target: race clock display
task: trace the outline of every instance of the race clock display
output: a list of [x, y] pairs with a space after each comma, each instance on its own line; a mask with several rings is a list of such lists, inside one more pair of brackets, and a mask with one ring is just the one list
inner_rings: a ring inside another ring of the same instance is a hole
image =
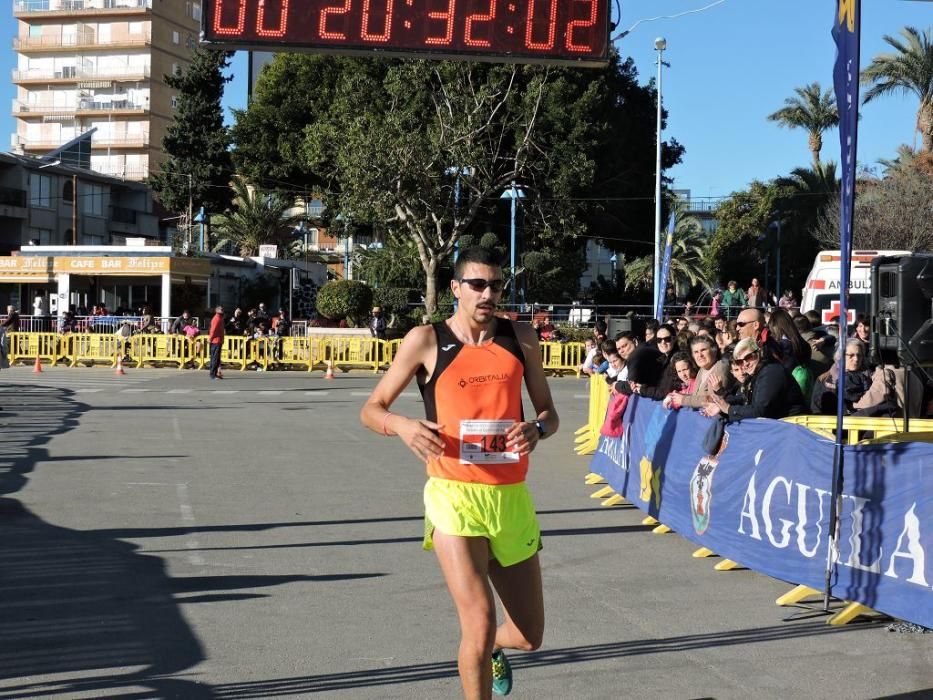
[[381, 53], [394, 56], [452, 58], [597, 66], [607, 64], [609, 41], [609, 0], [206, 0], [202, 22], [202, 43], [220, 48], [277, 51], [313, 51], [349, 54]]

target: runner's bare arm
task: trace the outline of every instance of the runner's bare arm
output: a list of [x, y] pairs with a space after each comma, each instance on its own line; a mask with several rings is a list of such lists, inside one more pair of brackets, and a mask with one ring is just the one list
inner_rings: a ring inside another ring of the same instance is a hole
[[[514, 327], [525, 358], [524, 378], [526, 387], [536, 413], [536, 419], [541, 422], [545, 429], [544, 439], [554, 434], [559, 429], [559, 419], [542, 366], [540, 346], [536, 333], [530, 325], [517, 322]], [[521, 455], [532, 451], [541, 437], [537, 427], [529, 421], [515, 423], [506, 435]]]
[[413, 329], [407, 334], [389, 368], [363, 406], [360, 416], [363, 424], [375, 432], [386, 435], [398, 435], [423, 462], [431, 455], [438, 455], [443, 452], [444, 443], [436, 432], [441, 426], [423, 419], [411, 419], [388, 410], [400, 394], [420, 370], [433, 371], [434, 355], [436, 343], [433, 329], [429, 326], [420, 326]]

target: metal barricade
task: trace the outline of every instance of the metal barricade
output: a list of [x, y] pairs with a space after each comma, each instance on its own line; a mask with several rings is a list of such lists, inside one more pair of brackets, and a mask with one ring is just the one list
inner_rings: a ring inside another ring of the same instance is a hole
[[287, 367], [295, 366], [300, 367], [306, 367], [308, 372], [312, 371], [316, 365], [323, 365], [324, 361], [321, 349], [321, 339], [316, 337], [299, 337], [291, 336], [280, 339], [277, 356], [274, 360], [275, 364]]
[[8, 345], [8, 360], [11, 366], [19, 361], [35, 362], [37, 358], [40, 362], [47, 361], [54, 366], [58, 361], [67, 357], [63, 352], [63, 344], [59, 335], [55, 333], [47, 332], [42, 333], [17, 331], [6, 333]]
[[352, 368], [358, 367], [372, 370], [374, 374], [378, 372], [383, 357], [385, 341], [376, 338], [336, 336], [328, 336], [321, 342], [325, 361], [332, 362], [334, 366], [345, 372]]
[[70, 366], [74, 367], [80, 364], [92, 365], [99, 362], [106, 363], [113, 367], [116, 363], [118, 354], [128, 356], [130, 349], [129, 339], [112, 334], [104, 333], [74, 333], [68, 337], [70, 345]]
[[[909, 423], [909, 432], [904, 434], [904, 419], [891, 417], [867, 417], [845, 416], [842, 428], [845, 432], [845, 443], [851, 446], [867, 440], [874, 441], [883, 438], [892, 439], [894, 436], [933, 432], [933, 419], [922, 419], [910, 418]], [[801, 425], [833, 441], [837, 420], [835, 415], [802, 415], [783, 418], [785, 422]], [[870, 437], [865, 434], [872, 433]]]
[[188, 339], [182, 336], [153, 334], [151, 335], [136, 335], [131, 338], [131, 356], [137, 362], [137, 367], [141, 367], [147, 364], [177, 364], [180, 370], [191, 360], [191, 345]]
[[402, 342], [402, 339], [394, 339], [389, 341], [385, 341], [383, 363], [385, 365], [390, 365], [394, 359]]
[[[241, 371], [246, 369], [248, 362], [248, 343], [249, 339], [244, 336], [225, 336], [221, 353], [221, 365], [228, 364], [236, 365]], [[206, 358], [202, 362], [202, 366], [209, 358], [209, 347], [205, 347]]]
[[560, 343], [554, 342], [541, 342], [542, 365], [545, 371], [560, 375], [566, 372], [574, 372], [578, 377], [580, 373], [579, 369], [585, 355], [585, 344], [577, 342]]

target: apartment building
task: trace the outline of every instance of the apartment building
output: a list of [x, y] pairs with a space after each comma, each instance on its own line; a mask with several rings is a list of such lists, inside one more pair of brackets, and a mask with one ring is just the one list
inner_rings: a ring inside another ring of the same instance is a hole
[[19, 28], [13, 45], [19, 59], [12, 77], [18, 92], [11, 109], [17, 125], [11, 144], [14, 153], [36, 156], [47, 153], [93, 128], [90, 168], [103, 174], [138, 181], [159, 170], [164, 158], [160, 144], [174, 112], [176, 93], [165, 84], [164, 76], [187, 66], [197, 42], [201, 11], [201, 2], [193, 0], [14, 0], [13, 13]]

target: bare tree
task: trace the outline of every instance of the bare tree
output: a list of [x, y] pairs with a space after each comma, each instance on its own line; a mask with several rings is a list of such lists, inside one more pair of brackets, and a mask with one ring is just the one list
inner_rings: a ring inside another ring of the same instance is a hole
[[[902, 249], [914, 251], [933, 249], [933, 178], [920, 168], [914, 168], [880, 180], [859, 182], [856, 194], [853, 233], [853, 247], [865, 249]], [[824, 249], [839, 249], [839, 200], [834, 199], [819, 218], [812, 235]]]

